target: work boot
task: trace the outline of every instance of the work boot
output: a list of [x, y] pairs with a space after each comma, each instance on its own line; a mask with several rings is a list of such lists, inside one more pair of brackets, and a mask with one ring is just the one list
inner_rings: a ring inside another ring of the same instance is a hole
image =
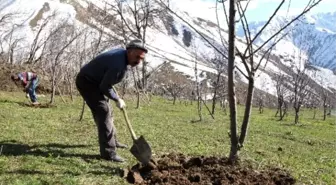
[[117, 142], [116, 145], [117, 148], [120, 148], [125, 149], [129, 147], [125, 144]]
[[107, 157], [106, 156], [102, 156], [102, 158], [109, 161], [118, 162], [123, 162], [126, 160], [124, 159], [118, 155], [117, 154], [113, 154]]

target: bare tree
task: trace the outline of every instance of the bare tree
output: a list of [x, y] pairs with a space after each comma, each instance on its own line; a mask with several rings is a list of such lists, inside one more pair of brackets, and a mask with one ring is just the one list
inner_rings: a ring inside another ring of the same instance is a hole
[[7, 44], [7, 63], [13, 64], [15, 63], [14, 56], [17, 47], [19, 42], [20, 42], [24, 39], [23, 37], [19, 38], [15, 36], [14, 37], [14, 32], [19, 28], [23, 25], [12, 25], [12, 27], [10, 31], [6, 34], [4, 35], [2, 43], [4, 40]]
[[193, 44], [194, 50], [194, 59], [193, 57], [194, 63], [195, 85], [194, 87], [195, 91], [192, 91], [197, 94], [194, 94], [197, 100], [197, 110], [199, 118], [198, 122], [203, 120], [202, 109], [202, 97], [200, 85], [199, 78], [198, 62], [199, 58], [198, 59], [197, 49], [195, 44]]
[[[211, 115], [214, 115], [217, 102], [218, 99], [223, 99], [225, 96], [226, 91], [224, 74], [228, 71], [226, 70], [227, 66], [227, 60], [220, 54], [216, 51], [215, 52], [215, 49], [213, 54], [203, 54], [203, 58], [209, 62], [216, 70], [216, 72], [215, 79], [211, 81], [211, 83], [213, 91], [212, 90], [213, 95], [212, 100]], [[209, 74], [210, 78], [211, 79], [212, 79], [211, 74]]]
[[308, 109], [309, 107], [312, 111], [313, 109], [313, 118], [314, 120], [316, 118], [316, 114], [319, 106], [320, 104], [320, 99], [317, 94], [313, 93], [310, 93], [310, 96], [306, 99], [308, 100], [307, 105], [308, 103]]
[[323, 106], [323, 120], [325, 121], [326, 120], [328, 105], [327, 100], [328, 96], [327, 98], [326, 94], [322, 94], [322, 98], [323, 104], [322, 102]]
[[[259, 31], [253, 36], [250, 31], [248, 22], [245, 13], [250, 1], [249, 0], [244, 8], [240, 1], [231, 3], [236, 3], [238, 12], [240, 17], [239, 19], [244, 30], [245, 40], [247, 45], [244, 51], [240, 51], [240, 49], [236, 47], [235, 49], [245, 68], [245, 73], [238, 68], [237, 69], [245, 76], [248, 81], [248, 85], [247, 96], [245, 105], [245, 109], [244, 116], [241, 128], [241, 132], [239, 138], [239, 147], [242, 147], [247, 134], [247, 132], [251, 111], [253, 97], [254, 87], [255, 75], [264, 59], [267, 61], [273, 48], [283, 37], [287, 35], [289, 30], [285, 30], [287, 28], [312, 8], [318, 4], [322, 0], [314, 1], [310, 1], [302, 12], [291, 20], [284, 24], [278, 31], [273, 34], [261, 44], [254, 48], [255, 41], [269, 24], [286, 0], [282, 0], [281, 2], [272, 15], [269, 19]], [[261, 51], [261, 57], [257, 62], [256, 59], [255, 54]], [[230, 13], [229, 16], [233, 16]]]
[[[255, 74], [264, 59], [267, 60], [272, 49], [283, 37], [287, 35], [288, 30], [285, 29], [323, 0], [311, 0], [300, 14], [296, 16], [285, 24], [261, 44], [255, 47], [256, 40], [269, 24], [278, 12], [286, 0], [282, 0], [281, 2], [272, 15], [260, 30], [252, 37], [250, 31], [245, 13], [249, 4], [250, 0], [248, 0], [246, 5], [244, 8], [240, 1], [230, 0], [228, 1], [229, 5], [229, 14], [227, 14], [224, 4], [227, 1], [218, 0], [218, 3], [222, 3], [224, 12], [229, 30], [228, 41], [228, 57], [217, 47], [212, 43], [206, 37], [180, 16], [179, 16], [173, 11], [161, 0], [160, 2], [164, 5], [167, 10], [175, 15], [180, 19], [186, 23], [202, 37], [206, 42], [220, 53], [226, 58], [228, 58], [228, 96], [230, 108], [230, 119], [231, 123], [230, 126], [231, 148], [229, 157], [230, 161], [235, 161], [238, 157], [238, 151], [243, 145], [247, 132], [251, 111], [254, 88], [254, 80]], [[243, 123], [242, 123], [240, 136], [238, 138], [237, 130], [236, 107], [236, 102], [234, 82], [234, 69], [236, 69], [248, 79], [248, 86]], [[246, 46], [245, 51], [240, 51], [235, 45], [235, 22], [236, 24], [235, 14], [238, 9], [239, 19], [242, 25], [245, 34]], [[236, 52], [244, 66], [246, 72], [243, 71], [234, 64]], [[258, 62], [254, 56], [254, 55], [261, 52], [261, 57]]]
[[173, 98], [173, 104], [175, 105], [177, 99], [181, 93], [184, 87], [184, 84], [173, 83], [169, 83], [168, 86], [167, 88], [166, 86], [167, 91], [170, 93]]
[[[121, 18], [122, 30], [125, 42], [127, 37], [134, 37], [138, 38], [142, 40], [145, 45], [146, 39], [147, 29], [155, 25], [155, 18], [160, 14], [161, 10], [156, 5], [155, 7], [156, 1], [154, 0], [133, 0], [132, 2], [120, 0], [114, 0], [114, 4], [108, 4], [111, 6], [112, 10], [116, 12]], [[137, 109], [140, 105], [140, 88], [145, 94], [147, 83], [147, 68], [148, 63], [144, 60], [142, 63], [142, 68], [141, 83], [135, 82], [137, 93]], [[133, 19], [129, 22], [125, 15], [125, 11], [127, 14], [129, 11]], [[133, 70], [133, 79], [137, 81], [136, 76], [140, 77], [140, 75], [136, 75], [137, 71]], [[125, 4], [125, 6], [122, 5]]]
[[37, 58], [36, 59], [36, 54], [38, 50], [44, 47], [45, 47], [46, 42], [50, 39], [47, 37], [49, 37], [53, 34], [50, 34], [46, 37], [43, 36], [43, 34], [46, 30], [47, 32], [47, 26], [58, 14], [58, 12], [57, 11], [53, 11], [51, 15], [50, 15], [44, 19], [42, 21], [41, 25], [39, 26], [35, 36], [29, 50], [28, 57], [25, 63], [32, 64], [36, 63], [41, 60], [42, 55], [41, 55]]
[[10, 13], [0, 14], [0, 60], [4, 62], [11, 63], [11, 64], [15, 63], [15, 59], [14, 58], [16, 50], [18, 50], [18, 44], [24, 40], [24, 38], [22, 37], [16, 37], [18, 36], [14, 34], [19, 28], [23, 26], [24, 21], [19, 22], [21, 23], [16, 23], [12, 21], [12, 19], [20, 14], [14, 12]]
[[293, 106], [295, 113], [295, 118], [294, 122], [296, 125], [299, 121], [299, 113], [301, 109], [304, 104], [304, 101], [309, 94], [310, 92], [309, 85], [311, 81], [311, 79], [307, 76], [306, 72], [307, 68], [305, 64], [302, 68], [300, 67], [296, 69], [296, 74], [294, 74], [292, 78], [293, 82]]
[[301, 50], [297, 51], [293, 50], [295, 51], [293, 53], [295, 62], [291, 65], [292, 70], [293, 68], [294, 74], [292, 74], [292, 80], [293, 85], [292, 89], [293, 93], [293, 106], [295, 114], [294, 124], [298, 124], [299, 122], [299, 115], [301, 108], [305, 105], [308, 98], [312, 95], [313, 91], [311, 87], [309, 86], [312, 84], [312, 80], [307, 74], [309, 63], [308, 55], [302, 51], [302, 47], [303, 49], [307, 44], [307, 39], [310, 39], [305, 36], [306, 35], [301, 34], [298, 39], [299, 49]]
[[46, 42], [46, 46], [44, 52], [45, 59], [49, 68], [52, 80], [51, 83], [52, 92], [50, 100], [50, 104], [54, 103], [55, 92], [59, 82], [64, 78], [64, 74], [62, 71], [66, 65], [67, 55], [72, 54], [67, 52], [68, 47], [77, 39], [81, 32], [77, 30], [73, 25], [68, 24], [68, 20], [64, 20], [63, 23], [57, 24], [57, 23], [53, 26], [47, 41]]
[[286, 81], [288, 81], [284, 73], [280, 72], [276, 73], [275, 72], [275, 77], [274, 81], [276, 89], [277, 97], [277, 101], [278, 105], [277, 107], [277, 111], [275, 115], [276, 117], [279, 113], [279, 121], [283, 120], [284, 117], [287, 109], [286, 100], [285, 102], [287, 95], [288, 97], [288, 90], [285, 85]]

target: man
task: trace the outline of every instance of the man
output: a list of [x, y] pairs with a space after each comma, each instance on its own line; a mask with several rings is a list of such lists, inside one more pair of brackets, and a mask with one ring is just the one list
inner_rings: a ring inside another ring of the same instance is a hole
[[22, 72], [18, 74], [11, 75], [11, 79], [16, 83], [17, 81], [21, 81], [21, 83], [24, 88], [24, 92], [28, 94], [32, 104], [37, 105], [39, 104], [37, 100], [36, 92], [35, 92], [38, 85], [38, 79], [37, 74], [36, 74], [32, 72]]
[[124, 77], [128, 65], [133, 67], [138, 65], [145, 57], [147, 50], [144, 46], [141, 40], [136, 39], [127, 44], [126, 49], [121, 48], [108, 51], [99, 55], [87, 64], [83, 66], [76, 78], [76, 84], [77, 88], [92, 112], [94, 120], [98, 128], [98, 132], [101, 158], [112, 161], [119, 162], [124, 162], [124, 159], [116, 154], [116, 148], [126, 148], [127, 146], [118, 142], [116, 138], [116, 130], [113, 123], [111, 112], [112, 112], [107, 99], [104, 97], [114, 100], [117, 104], [118, 108], [123, 109], [126, 105], [124, 101], [113, 91], [112, 86], [120, 82]]

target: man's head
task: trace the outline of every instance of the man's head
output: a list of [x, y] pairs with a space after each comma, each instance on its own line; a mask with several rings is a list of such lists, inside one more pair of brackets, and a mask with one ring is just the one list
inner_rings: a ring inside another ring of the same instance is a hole
[[19, 78], [16, 74], [12, 74], [11, 77], [12, 80], [14, 81], [18, 81], [19, 79]]
[[143, 42], [139, 39], [134, 39], [136, 40], [129, 41], [131, 42], [126, 45], [127, 53], [128, 64], [132, 66], [133, 67], [139, 64], [140, 64], [140, 62], [144, 60], [145, 56], [145, 55], [148, 51], [144, 46]]

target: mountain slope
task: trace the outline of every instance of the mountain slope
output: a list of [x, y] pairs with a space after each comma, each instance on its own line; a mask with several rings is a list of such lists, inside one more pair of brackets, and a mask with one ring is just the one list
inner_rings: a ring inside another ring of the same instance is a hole
[[[105, 32], [103, 39], [105, 45], [99, 49], [101, 51], [112, 48], [116, 44], [121, 44], [122, 36], [119, 27], [120, 17], [111, 12], [108, 18], [110, 22], [103, 24], [100, 22], [106, 7], [105, 1], [101, 0], [63, 0], [59, 1], [45, 0], [32, 0], [28, 2], [24, 0], [13, 0], [6, 3], [0, 3], [1, 14], [8, 12], [20, 12], [21, 16], [14, 18], [11, 23], [8, 23], [8, 27], [14, 23], [24, 22], [22, 26], [16, 30], [14, 36], [21, 37], [25, 40], [19, 43], [21, 50], [16, 53], [16, 60], [22, 60], [26, 57], [25, 53], [28, 47], [33, 41], [34, 37], [45, 18], [52, 14], [56, 9], [59, 12], [52, 22], [61, 22], [66, 20], [68, 24], [73, 24], [80, 30], [88, 29], [90, 34], [89, 37], [81, 38], [80, 42], [88, 42], [81, 45], [89, 47], [91, 42], [99, 36], [100, 29]], [[154, 21], [156, 26], [147, 29], [147, 44], [150, 51], [147, 57], [150, 66], [154, 67], [159, 65], [166, 61], [171, 61], [176, 70], [193, 77], [195, 73], [194, 71], [195, 59], [198, 63], [198, 74], [205, 72], [216, 73], [215, 65], [208, 61], [214, 57], [214, 49], [206, 42], [186, 24], [168, 12], [162, 12], [161, 16], [156, 17]], [[257, 73], [255, 85], [257, 89], [276, 95], [274, 77], [274, 73], [281, 71], [286, 74], [276, 60], [269, 61], [263, 60], [261, 66], [265, 66]], [[194, 27], [198, 30], [215, 45], [220, 45], [220, 39], [216, 24], [208, 20], [188, 16], [188, 10], [184, 10], [178, 13]], [[327, 88], [336, 89], [336, 75], [328, 76], [329, 82], [324, 85]], [[330, 74], [328, 70], [315, 70], [315, 76], [325, 76], [325, 74]], [[275, 52], [277, 59], [286, 65], [287, 58], [280, 58], [280, 49]], [[239, 39], [236, 40], [237, 47], [243, 49], [246, 45]], [[236, 66], [244, 72], [243, 65], [238, 58]], [[53, 28], [53, 24], [49, 25], [42, 35], [46, 36], [48, 31]], [[131, 25], [132, 17], [129, 12], [124, 12]], [[243, 76], [237, 73], [237, 80], [246, 82]], [[226, 31], [222, 30], [222, 34], [225, 39], [228, 38]], [[260, 59], [261, 53], [257, 53], [256, 60]], [[319, 23], [322, 25], [329, 25], [326, 23]], [[86, 63], [90, 57], [86, 56]]]
[[[296, 25], [290, 26], [289, 30], [293, 30], [289, 35], [285, 37], [283, 41], [280, 42], [276, 49], [280, 53], [285, 53], [289, 54], [293, 53], [296, 49], [300, 49], [307, 53], [309, 59], [309, 63], [320, 67], [327, 68], [332, 70], [336, 70], [336, 50], [334, 46], [336, 45], [336, 27], [334, 23], [336, 20], [336, 12], [331, 13], [321, 13], [313, 15], [307, 15], [298, 21]], [[283, 17], [276, 17], [267, 28], [263, 31], [262, 35], [258, 38], [256, 44], [261, 43], [264, 41], [272, 34], [292, 18], [294, 17], [287, 18]], [[249, 25], [251, 32], [255, 34], [267, 22], [266, 21], [262, 22], [251, 22]], [[244, 36], [242, 28], [240, 27], [237, 33], [240, 37]]]

